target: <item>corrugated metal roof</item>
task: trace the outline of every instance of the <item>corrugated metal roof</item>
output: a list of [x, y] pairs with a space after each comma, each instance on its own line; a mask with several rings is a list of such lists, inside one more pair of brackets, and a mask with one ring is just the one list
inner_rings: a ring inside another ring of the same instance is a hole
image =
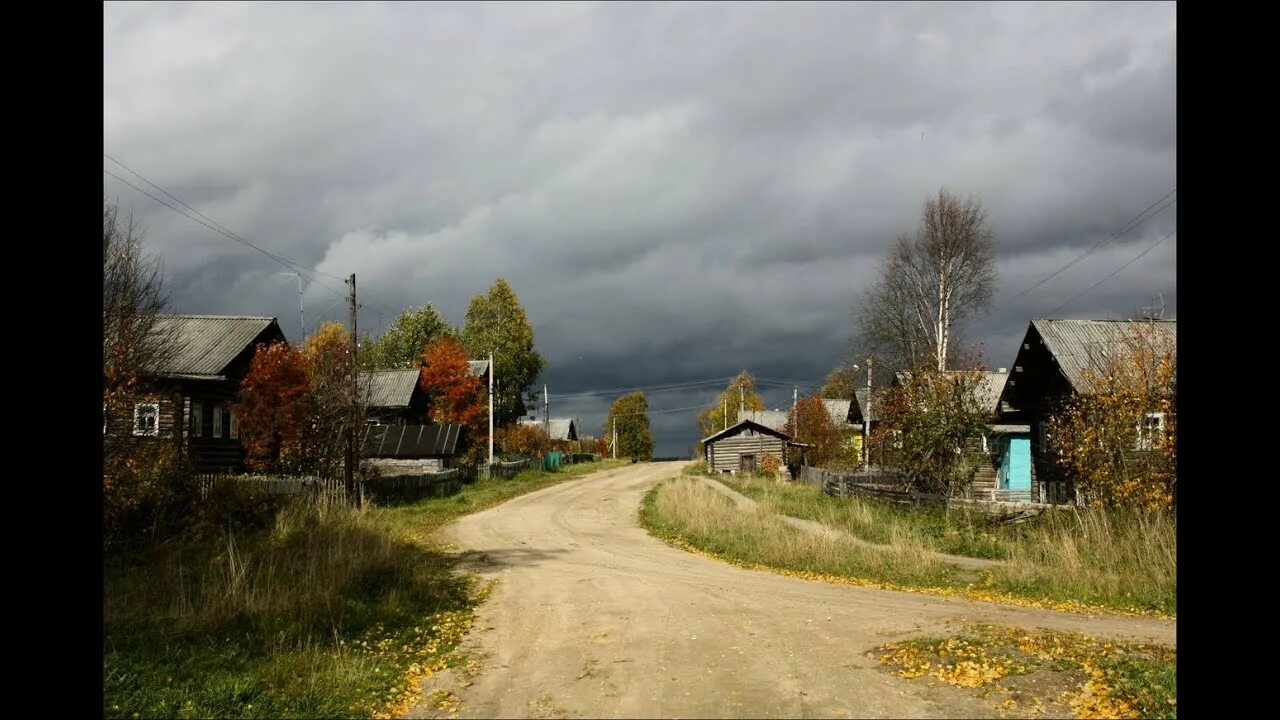
[[1102, 358], [1105, 352], [1122, 350], [1126, 341], [1137, 336], [1139, 326], [1154, 333], [1158, 339], [1169, 341], [1176, 352], [1176, 320], [1091, 320], [1035, 319], [1032, 324], [1057, 362], [1063, 374], [1078, 392], [1082, 391], [1084, 369], [1091, 366], [1091, 361]]
[[[1007, 371], [983, 371], [975, 390], [975, 394], [982, 406], [990, 409], [995, 413], [999, 412], [1000, 398], [1009, 374]], [[895, 375], [895, 385], [901, 385], [911, 380], [912, 371], [897, 371]], [[943, 376], [957, 375], [967, 371], [945, 371]]]
[[208, 315], [158, 315], [156, 330], [172, 343], [173, 351], [161, 367], [153, 370], [161, 374], [216, 378], [222, 376], [228, 365], [277, 320], [271, 317], [220, 316]]
[[789, 412], [778, 410], [746, 410], [740, 411], [738, 416], [739, 420], [750, 420], [775, 430], [779, 431], [783, 431], [787, 424], [789, 417]]
[[385, 408], [400, 408], [408, 406], [420, 375], [420, 370], [416, 368], [392, 370], [380, 370], [360, 372], [361, 390], [368, 393], [368, 403], [370, 407]]
[[[556, 418], [554, 417], [549, 419], [549, 435], [551, 440], [562, 440], [569, 441], [578, 439], [577, 425], [573, 418]], [[520, 425], [528, 425], [541, 426], [545, 423], [541, 420], [524, 418], [518, 421]]]
[[411, 458], [445, 456], [454, 454], [463, 426], [459, 424], [433, 425], [378, 425], [366, 425], [362, 438], [362, 456], [369, 458]]
[[784, 432], [769, 427], [760, 423], [747, 419], [743, 419], [728, 428], [707, 437], [702, 440], [703, 443], [712, 442], [726, 436], [734, 434], [745, 427], [749, 427], [758, 431], [778, 437], [786, 441], [790, 441], [790, 436]]

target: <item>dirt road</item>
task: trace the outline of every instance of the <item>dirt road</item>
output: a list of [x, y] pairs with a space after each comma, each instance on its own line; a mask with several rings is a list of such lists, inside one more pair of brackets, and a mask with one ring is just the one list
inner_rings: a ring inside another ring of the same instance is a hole
[[682, 463], [654, 463], [603, 472], [524, 496], [446, 527], [444, 536], [461, 550], [474, 551], [469, 568], [499, 581], [463, 648], [481, 662], [479, 674], [441, 673], [426, 682], [423, 701], [409, 717], [450, 716], [428, 702], [435, 690], [457, 693], [460, 717], [991, 717], [993, 707], [966, 690], [892, 678], [865, 651], [896, 638], [957, 628], [966, 620], [1064, 629], [1174, 643], [1175, 622], [1081, 615], [813, 582], [739, 568], [669, 547], [637, 526], [640, 496], [659, 480], [677, 474]]

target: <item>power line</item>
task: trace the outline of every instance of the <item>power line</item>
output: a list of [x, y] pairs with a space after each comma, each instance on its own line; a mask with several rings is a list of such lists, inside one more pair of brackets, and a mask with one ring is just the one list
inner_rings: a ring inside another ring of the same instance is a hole
[[1090, 292], [1124, 269], [1133, 264], [1170, 237], [1176, 234], [1176, 229], [1162, 237], [1138, 255], [1104, 277], [1092, 286], [1079, 294], [1073, 297], [1047, 313], [1045, 315], [1052, 315]]
[[1175, 187], [1135, 216], [1118, 229], [1089, 248], [1083, 253], [1060, 268], [1033, 285], [1021, 291], [1008, 300], [1013, 301], [1036, 289], [1092, 254], [1111, 241], [1118, 238], [1133, 228], [1167, 209], [1177, 202], [1175, 199], [1161, 207], [1153, 213], [1146, 215], [1147, 212], [1177, 191]]
[[[103, 155], [141, 180], [197, 215], [207, 223], [191, 216], [112, 172], [104, 168], [104, 172], [176, 212], [229, 239], [253, 249], [282, 264], [301, 273], [307, 272], [346, 282], [344, 278], [313, 268], [305, 266], [264, 249], [241, 236], [192, 206], [111, 155], [104, 151]], [[369, 306], [391, 314], [396, 314], [381, 305], [367, 289], [363, 293], [372, 301]], [[318, 277], [311, 277], [310, 280], [340, 296], [346, 297], [346, 293], [319, 281]]]
[[[301, 273], [310, 272], [314, 275], [315, 271], [242, 240], [199, 218], [193, 216], [105, 168], [105, 173], [161, 204], [172, 211], [189, 219], [201, 225], [214, 232], [246, 245], [260, 252], [290, 269]], [[321, 282], [313, 275], [309, 280], [345, 298], [345, 294]]]

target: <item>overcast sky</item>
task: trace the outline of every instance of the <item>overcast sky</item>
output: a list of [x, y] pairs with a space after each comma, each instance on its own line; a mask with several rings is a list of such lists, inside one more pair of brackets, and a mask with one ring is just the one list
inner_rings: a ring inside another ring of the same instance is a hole
[[[996, 233], [1000, 290], [992, 314], [966, 328], [993, 367], [1010, 365], [1031, 317], [1125, 318], [1163, 294], [1167, 317], [1176, 317], [1176, 234], [1086, 294], [1087, 290], [1176, 229], [1176, 204], [1133, 228], [1031, 293], [1014, 297], [1113, 233], [1176, 186], [1176, 10], [1173, 3], [807, 4], [796, 3], [522, 4], [113, 4], [104, 7], [104, 150], [220, 224], [273, 253], [339, 278], [357, 273], [361, 328], [384, 328], [402, 307], [430, 302], [460, 325], [469, 299], [503, 275], [521, 296], [548, 364], [553, 415], [578, 415], [588, 432], [598, 432], [610, 395], [567, 397], [567, 393], [725, 377], [746, 368], [766, 379], [816, 384], [848, 354], [855, 305], [895, 235], [915, 228], [923, 199], [942, 185], [983, 199]], [[135, 212], [151, 249], [163, 258], [178, 312], [277, 316], [292, 341], [299, 333], [297, 281], [276, 275], [287, 268], [178, 214], [104, 173], [104, 193]], [[307, 325], [346, 317], [342, 281], [322, 275], [304, 290]], [[697, 438], [693, 411], [653, 415], [659, 455], [684, 454]], [[650, 393], [656, 410], [710, 403], [720, 388]], [[764, 393], [769, 407], [789, 407], [792, 390], [780, 382]], [[104, 168], [173, 203], [106, 157]]]

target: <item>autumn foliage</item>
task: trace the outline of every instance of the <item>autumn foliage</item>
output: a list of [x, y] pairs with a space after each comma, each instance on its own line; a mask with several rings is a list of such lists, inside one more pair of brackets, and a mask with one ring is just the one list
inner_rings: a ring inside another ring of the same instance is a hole
[[1056, 462], [1075, 484], [1076, 491], [1090, 504], [1109, 507], [1156, 509], [1172, 507], [1176, 496], [1176, 349], [1173, 339], [1157, 334], [1152, 328], [1138, 324], [1136, 331], [1111, 352], [1097, 354], [1081, 375], [1085, 390], [1068, 401], [1048, 423], [1048, 442], [1056, 452]]
[[456, 422], [478, 430], [481, 423], [487, 423], [487, 406], [481, 379], [470, 374], [467, 354], [460, 343], [450, 336], [429, 344], [424, 350], [419, 385], [430, 398], [430, 421], [441, 424]]
[[788, 417], [787, 430], [794, 441], [810, 445], [804, 452], [810, 466], [824, 467], [840, 453], [842, 440], [839, 427], [835, 424], [818, 394], [798, 401]]
[[543, 426], [539, 424], [519, 424], [498, 429], [495, 433], [495, 442], [502, 453], [518, 455], [540, 456], [549, 450], [551, 446], [550, 437]]
[[777, 474], [782, 466], [781, 460], [776, 456], [771, 453], [765, 453], [761, 459], [760, 468], [763, 473], [770, 474]]
[[260, 347], [255, 354], [232, 409], [239, 419], [241, 443], [244, 449], [247, 465], [254, 470], [271, 471], [282, 469], [287, 458], [297, 462], [303, 455], [314, 402], [311, 392], [307, 358], [288, 344], [282, 342]]

